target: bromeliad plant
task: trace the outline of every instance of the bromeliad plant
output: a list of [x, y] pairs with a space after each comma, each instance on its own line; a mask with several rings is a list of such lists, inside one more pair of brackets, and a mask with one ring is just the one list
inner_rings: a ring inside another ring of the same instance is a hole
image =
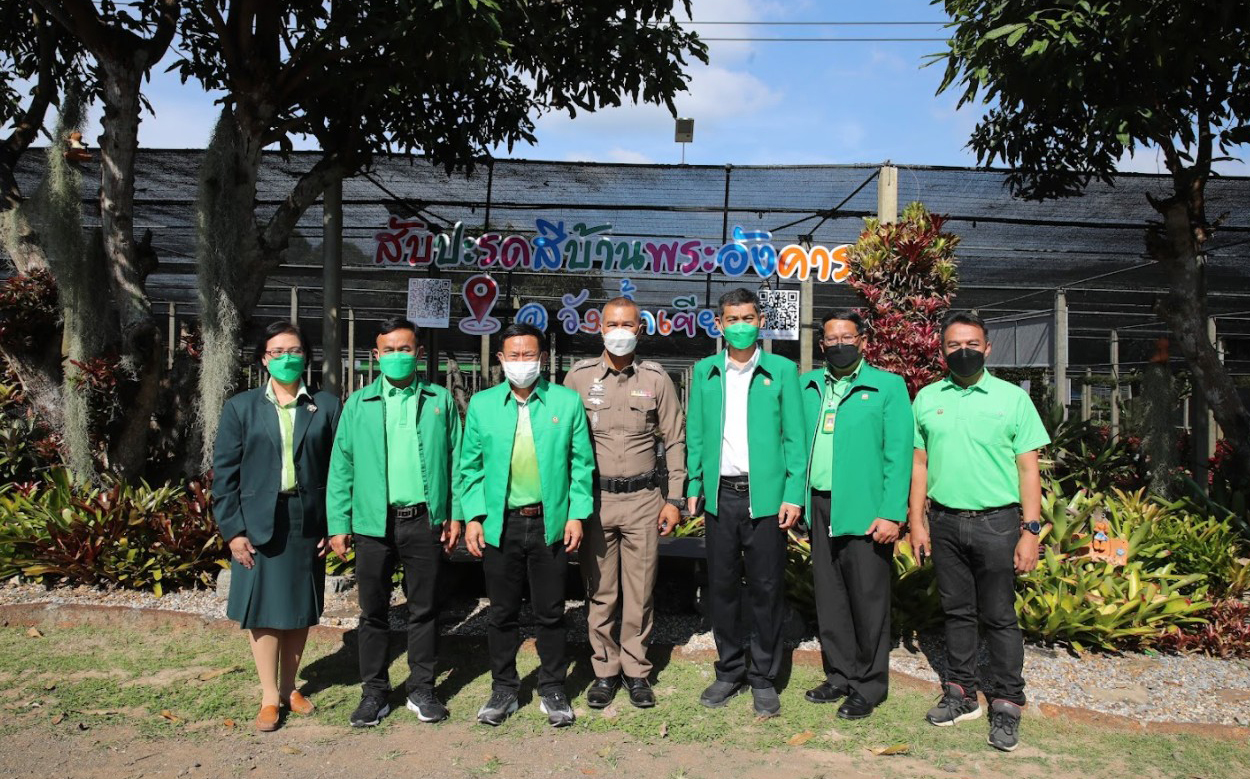
[[850, 269], [848, 284], [858, 292], [865, 304], [863, 311], [871, 335], [865, 347], [865, 356], [871, 364], [903, 376], [913, 397], [920, 388], [940, 377], [945, 370], [940, 358], [940, 323], [951, 305], [958, 283], [954, 253], [960, 237], [942, 230], [947, 218], [932, 214], [918, 201], [905, 206], [898, 222], [883, 224], [875, 218], [865, 219], [865, 229], [849, 251]]
[[207, 489], [198, 482], [152, 488], [141, 482], [137, 487], [116, 481], [101, 489], [74, 487], [65, 469], [53, 469], [46, 479], [0, 493], [0, 572], [17, 572], [36, 580], [148, 590], [160, 596], [167, 589], [212, 584], [214, 573], [224, 565], [223, 543], [209, 513], [210, 497]]

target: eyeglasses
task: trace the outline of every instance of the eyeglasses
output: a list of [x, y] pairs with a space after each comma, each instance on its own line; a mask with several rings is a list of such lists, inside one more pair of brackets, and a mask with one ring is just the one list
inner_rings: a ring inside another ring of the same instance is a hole
[[274, 349], [266, 350], [265, 354], [270, 357], [277, 357], [285, 355], [300, 356], [304, 356], [304, 350], [298, 347], [287, 349]]
[[861, 337], [857, 334], [855, 335], [846, 334], [835, 338], [822, 338], [822, 345], [831, 346], [839, 344], [853, 344]]

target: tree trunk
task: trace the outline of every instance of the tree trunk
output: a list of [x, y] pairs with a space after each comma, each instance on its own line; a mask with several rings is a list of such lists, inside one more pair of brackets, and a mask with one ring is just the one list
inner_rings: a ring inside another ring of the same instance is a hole
[[1169, 281], [1169, 293], [1166, 305], [1159, 306], [1159, 313], [1168, 323], [1174, 338], [1186, 360], [1193, 375], [1195, 386], [1201, 391], [1233, 450], [1233, 479], [1243, 486], [1250, 485], [1250, 416], [1231, 377], [1220, 361], [1215, 347], [1208, 338], [1205, 292], [1194, 225], [1201, 223], [1191, 218], [1190, 209], [1178, 197], [1153, 203], [1164, 219], [1163, 226], [1152, 231], [1147, 237], [1148, 253], [1166, 269]]
[[109, 271], [110, 291], [118, 319], [122, 367], [134, 386], [123, 400], [126, 411], [121, 429], [111, 443], [110, 464], [122, 477], [134, 477], [141, 474], [147, 459], [151, 421], [159, 391], [162, 365], [162, 335], [153, 317], [144, 284], [149, 269], [141, 265], [133, 232], [134, 173], [140, 117], [140, 84], [146, 70], [135, 61], [101, 60], [101, 79], [104, 110], [100, 140], [101, 170], [100, 203], [102, 232]]

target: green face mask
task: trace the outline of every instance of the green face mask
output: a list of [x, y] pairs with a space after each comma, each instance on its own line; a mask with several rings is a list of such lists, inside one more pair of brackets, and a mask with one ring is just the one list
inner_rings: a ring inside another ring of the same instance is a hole
[[271, 376], [281, 384], [290, 384], [298, 380], [305, 370], [305, 359], [303, 355], [283, 354], [270, 358], [266, 367]]
[[408, 379], [415, 371], [416, 357], [413, 353], [397, 352], [389, 352], [381, 355], [379, 359], [379, 367], [382, 374], [393, 381], [402, 381]]
[[730, 346], [739, 349], [745, 349], [757, 342], [760, 328], [756, 325], [743, 322], [737, 322], [725, 328], [723, 334]]

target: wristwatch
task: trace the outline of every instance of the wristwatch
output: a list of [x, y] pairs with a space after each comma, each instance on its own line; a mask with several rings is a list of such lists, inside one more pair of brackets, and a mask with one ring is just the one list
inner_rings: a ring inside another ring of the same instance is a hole
[[686, 505], [686, 501], [678, 498], [669, 498], [665, 501], [669, 504], [679, 509], [683, 509]]
[[1021, 526], [1021, 530], [1026, 531], [1036, 536], [1040, 534], [1042, 527], [1041, 523], [1035, 520], [1033, 521], [1022, 521]]

